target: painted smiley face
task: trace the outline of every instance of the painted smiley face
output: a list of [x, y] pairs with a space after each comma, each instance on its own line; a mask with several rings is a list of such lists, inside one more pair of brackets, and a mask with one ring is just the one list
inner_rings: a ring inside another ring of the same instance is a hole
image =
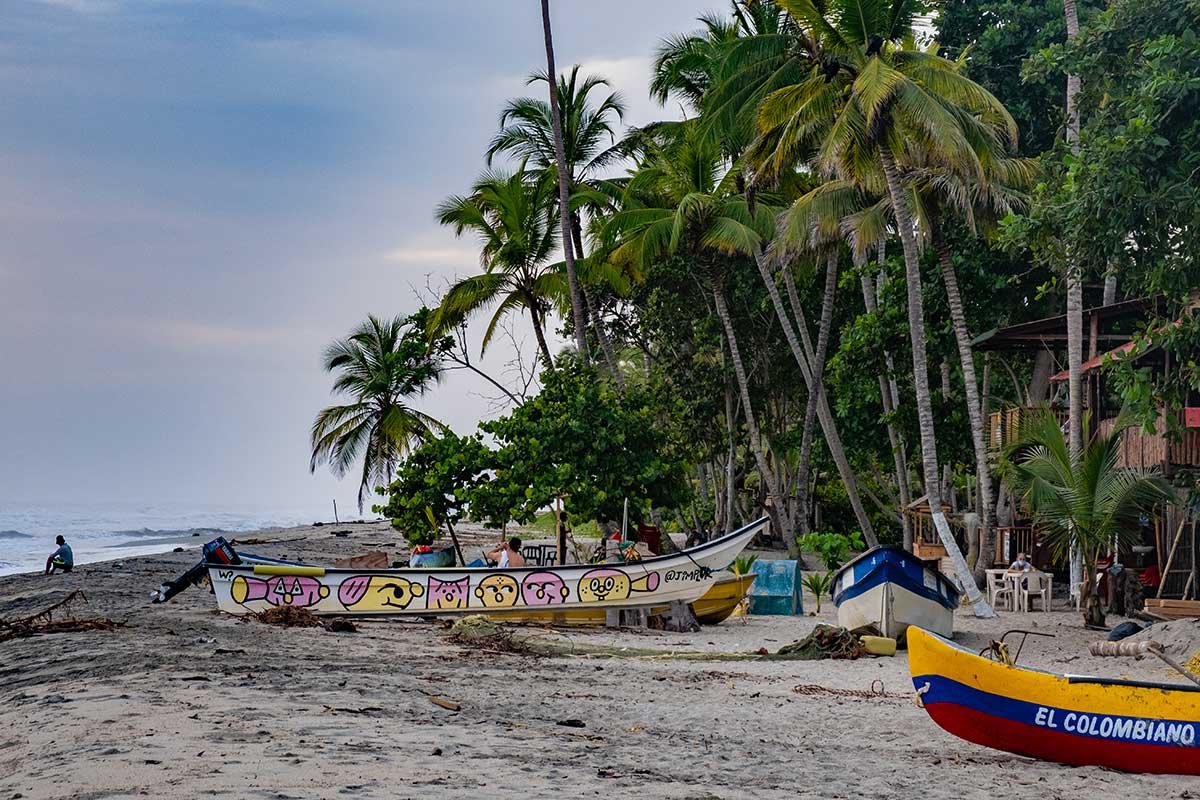
[[453, 581], [444, 581], [430, 576], [428, 587], [429, 591], [427, 607], [431, 609], [461, 609], [468, 607], [469, 581], [469, 576]]
[[528, 574], [522, 584], [522, 597], [526, 605], [532, 606], [560, 604], [565, 602], [569, 594], [569, 590], [561, 578], [552, 572], [539, 571]]
[[378, 575], [372, 576], [360, 575], [345, 579], [339, 587], [338, 596], [340, 602], [348, 608], [353, 607], [356, 611], [365, 612], [407, 608], [414, 598], [425, 595], [425, 587], [400, 577]]
[[513, 577], [506, 575], [492, 575], [483, 579], [474, 591], [475, 596], [479, 599], [485, 608], [502, 608], [515, 606], [519, 597], [519, 589], [517, 581]]
[[578, 589], [579, 598], [585, 602], [602, 602], [610, 600], [622, 600], [629, 597], [631, 590], [631, 582], [628, 576], [619, 570], [608, 568], [590, 570], [582, 576], [579, 582]]

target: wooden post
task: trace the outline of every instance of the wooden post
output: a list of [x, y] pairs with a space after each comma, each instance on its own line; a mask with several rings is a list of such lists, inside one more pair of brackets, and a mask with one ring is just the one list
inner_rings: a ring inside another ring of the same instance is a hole
[[466, 566], [465, 559], [455, 532], [448, 518], [446, 523], [458, 561], [461, 566]]
[[557, 560], [559, 565], [566, 565], [566, 535], [565, 528], [562, 517], [562, 505], [561, 498], [556, 498], [556, 507], [555, 511], [556, 525], [557, 553]]

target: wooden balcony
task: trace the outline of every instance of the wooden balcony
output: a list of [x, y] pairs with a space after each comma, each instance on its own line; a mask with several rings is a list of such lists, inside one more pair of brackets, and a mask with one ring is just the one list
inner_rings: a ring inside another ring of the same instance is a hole
[[[1183, 438], [1173, 442], [1166, 436], [1167, 422], [1160, 415], [1154, 432], [1148, 433], [1139, 427], [1129, 427], [1122, 434], [1117, 466], [1141, 468], [1157, 467], [1169, 474], [1177, 469], [1200, 467], [1200, 428], [1182, 428]], [[1110, 434], [1116, 423], [1117, 419], [1106, 419], [1101, 422], [1098, 431], [1102, 435]], [[1176, 415], [1182, 427], [1186, 416], [1181, 412]]]
[[1065, 425], [1068, 417], [1068, 412], [1035, 407], [1011, 407], [990, 413], [987, 434], [987, 442], [989, 453], [996, 456], [1004, 449], [1019, 439], [1042, 414], [1051, 413], [1061, 425]]

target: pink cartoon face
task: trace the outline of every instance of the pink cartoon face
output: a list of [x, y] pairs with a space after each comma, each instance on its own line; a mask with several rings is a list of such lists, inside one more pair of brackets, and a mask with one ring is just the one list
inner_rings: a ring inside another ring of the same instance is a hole
[[462, 609], [468, 607], [469, 581], [469, 576], [453, 581], [446, 581], [431, 577], [429, 579], [427, 608], [432, 609]]
[[234, 601], [241, 604], [257, 600], [264, 600], [272, 605], [279, 607], [285, 606], [308, 607], [315, 606], [320, 600], [329, 595], [330, 590], [314, 577], [281, 575], [265, 579], [238, 575], [231, 584], [231, 594]]
[[522, 584], [522, 596], [525, 604], [531, 606], [559, 604], [564, 603], [569, 594], [569, 590], [560, 577], [553, 573], [544, 571], [537, 571], [526, 576]]

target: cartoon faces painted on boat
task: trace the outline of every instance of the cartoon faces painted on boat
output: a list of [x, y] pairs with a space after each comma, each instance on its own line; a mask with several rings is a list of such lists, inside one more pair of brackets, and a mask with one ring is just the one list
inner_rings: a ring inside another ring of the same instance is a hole
[[558, 604], [564, 603], [569, 595], [569, 590], [562, 579], [554, 573], [546, 571], [536, 571], [527, 575], [522, 582], [522, 599], [527, 606], [536, 606]]
[[330, 594], [330, 589], [314, 577], [284, 575], [263, 579], [238, 575], [231, 583], [231, 596], [236, 603], [243, 604], [258, 600], [264, 600], [271, 605], [279, 607], [285, 606], [306, 607], [314, 606]]
[[383, 575], [358, 575], [343, 580], [338, 590], [338, 599], [346, 607], [361, 612], [400, 610], [407, 608], [414, 598], [425, 595], [425, 587], [402, 577]]
[[485, 577], [476, 588], [474, 593], [485, 608], [501, 608], [514, 606], [517, 602], [520, 594], [517, 581], [509, 575], [499, 574]]
[[469, 596], [469, 575], [453, 581], [447, 581], [432, 577], [429, 577], [427, 607], [431, 609], [448, 610], [467, 608]]
[[659, 574], [652, 572], [633, 580], [623, 571], [612, 568], [598, 568], [585, 573], [579, 581], [578, 592], [581, 602], [600, 602], [625, 600], [634, 592], [646, 592], [656, 590], [659, 584]]

